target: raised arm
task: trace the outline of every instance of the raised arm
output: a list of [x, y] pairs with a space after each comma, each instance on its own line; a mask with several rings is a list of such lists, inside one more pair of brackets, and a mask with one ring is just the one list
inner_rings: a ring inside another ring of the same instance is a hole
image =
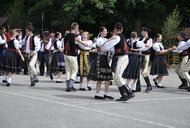
[[76, 41], [81, 44], [85, 46], [88, 46], [88, 44], [82, 41], [78, 38], [75, 38], [75, 42]]
[[114, 35], [114, 38], [112, 38], [107, 42], [105, 43], [101, 49], [103, 51], [108, 51], [112, 48], [117, 44], [119, 43], [121, 39], [118, 35]]

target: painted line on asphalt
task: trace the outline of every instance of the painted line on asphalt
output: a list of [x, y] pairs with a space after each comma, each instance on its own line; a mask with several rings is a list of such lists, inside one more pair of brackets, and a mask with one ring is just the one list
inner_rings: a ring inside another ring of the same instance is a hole
[[[178, 97], [174, 98], [166, 98], [152, 99], [148, 99], [134, 100], [130, 100], [130, 102], [139, 102], [152, 101], [163, 101], [172, 100], [185, 99], [190, 99], [190, 97]], [[115, 101], [109, 101], [111, 102], [106, 102], [92, 103], [76, 104], [76, 105], [82, 106], [89, 105], [97, 105], [106, 104], [110, 104], [119, 103]]]
[[46, 102], [53, 103], [66, 106], [76, 108], [80, 110], [81, 109], [87, 110], [92, 112], [99, 113], [103, 114], [117, 117], [127, 119], [136, 121], [141, 122], [148, 124], [155, 125], [167, 128], [176, 128], [173, 126], [167, 125], [159, 123], [153, 122], [154, 121], [149, 121], [137, 118], [131, 117], [129, 117], [113, 113], [106, 112], [98, 110], [85, 107], [76, 105], [69, 104], [61, 102], [51, 100], [43, 98], [36, 97], [24, 95], [11, 92], [4, 91], [0, 91], [0, 92], [5, 94], [14, 95], [22, 97], [31, 99], [38, 100]]

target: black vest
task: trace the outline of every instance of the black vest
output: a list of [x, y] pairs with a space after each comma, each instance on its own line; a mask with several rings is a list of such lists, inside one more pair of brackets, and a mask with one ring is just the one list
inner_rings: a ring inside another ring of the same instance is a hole
[[[146, 51], [143, 51], [142, 54], [146, 55], [150, 55], [151, 53], [151, 48]], [[149, 37], [147, 38], [143, 41], [145, 45], [146, 43], [147, 45], [147, 43], [150, 38]], [[142, 37], [138, 40], [141, 41], [143, 40], [143, 37]]]
[[137, 45], [137, 41], [135, 41], [132, 45], [133, 49], [138, 49]]
[[77, 36], [77, 35], [73, 33], [69, 33], [65, 36], [64, 41], [64, 53], [65, 55], [76, 56], [78, 55], [78, 45], [75, 44], [75, 39]]
[[118, 44], [114, 46], [115, 50], [115, 56], [128, 55], [128, 48], [126, 40], [126, 37], [121, 33], [119, 34], [117, 34], [120, 38], [121, 39], [119, 43]]
[[181, 56], [185, 56], [190, 55], [190, 48], [187, 49], [180, 53]]
[[54, 49], [59, 50], [57, 46], [57, 41], [59, 40], [55, 40], [54, 44], [53, 42], [54, 46]]
[[14, 40], [16, 39], [13, 39], [7, 43], [8, 47], [8, 50], [12, 51], [16, 51], [16, 49], [14, 45]]

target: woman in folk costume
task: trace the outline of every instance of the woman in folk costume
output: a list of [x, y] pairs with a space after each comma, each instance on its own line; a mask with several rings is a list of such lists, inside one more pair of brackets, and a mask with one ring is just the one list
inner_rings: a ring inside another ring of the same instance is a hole
[[[86, 46], [81, 43], [78, 44], [80, 48], [79, 63], [79, 70], [80, 82], [80, 86], [79, 90], [82, 91], [86, 91], [86, 90], [83, 86], [83, 77], [85, 76], [87, 77], [90, 71], [89, 56], [89, 51], [91, 50], [93, 42], [90, 40], [89, 39], [89, 32], [83, 32], [82, 35], [82, 41], [85, 45], [86, 43]], [[90, 79], [87, 78], [87, 87], [89, 91], [91, 90]]]
[[50, 77], [53, 81], [53, 77], [52, 73], [58, 73], [58, 78], [56, 82], [57, 83], [63, 83], [63, 81], [61, 81], [61, 78], [64, 71], [65, 73], [65, 64], [63, 50], [64, 50], [63, 45], [62, 41], [61, 43], [62, 34], [60, 32], [56, 32], [55, 37], [56, 38], [54, 44], [54, 52], [50, 66]]
[[[107, 29], [105, 27], [101, 27], [100, 30], [100, 36], [97, 40], [96, 45], [97, 43], [97, 49], [98, 55], [96, 57], [95, 61], [92, 63], [90, 72], [89, 77], [92, 80], [97, 81], [96, 88], [96, 93], [94, 98], [97, 99], [103, 99], [107, 98], [110, 99], [114, 99], [113, 97], [109, 95], [109, 81], [113, 79], [112, 72], [112, 71], [109, 65], [107, 57], [107, 52], [101, 51], [99, 47], [100, 47], [108, 40], [105, 38], [107, 35]], [[102, 82], [103, 81], [105, 81], [105, 92], [104, 96], [101, 96], [100, 94], [100, 90]]]
[[19, 44], [18, 40], [16, 40], [16, 32], [15, 30], [11, 30], [10, 33], [11, 39], [9, 40], [7, 40], [7, 51], [6, 51], [4, 60], [3, 65], [3, 69], [5, 73], [5, 77], [3, 81], [4, 83], [8, 83], [5, 85], [8, 87], [10, 86], [13, 73], [15, 73], [17, 70], [17, 66], [16, 53], [18, 52], [21, 57], [22, 61], [24, 61], [24, 58], [19, 48], [20, 45]]
[[127, 79], [127, 84], [131, 89], [134, 92], [138, 91], [136, 90], [136, 86], [137, 82], [140, 77], [140, 56], [141, 58], [140, 52], [140, 48], [144, 47], [142, 46], [141, 45], [139, 40], [138, 42], [137, 33], [138, 32], [132, 32], [131, 34], [131, 38], [127, 41], [130, 42], [129, 60], [129, 63], [123, 73], [122, 77]]
[[49, 33], [45, 32], [44, 34], [43, 32], [43, 39], [41, 41], [41, 45], [39, 58], [40, 64], [40, 75], [43, 76], [44, 74], [45, 65], [46, 65], [47, 75], [49, 75], [49, 62], [51, 47], [51, 42], [49, 38]]
[[169, 75], [168, 70], [169, 70], [169, 66], [167, 62], [166, 63], [165, 55], [172, 51], [176, 49], [176, 47], [174, 46], [171, 48], [164, 50], [164, 47], [161, 41], [162, 41], [162, 36], [161, 34], [157, 34], [156, 37], [156, 41], [153, 45], [153, 50], [155, 51], [155, 55], [153, 60], [152, 65], [150, 72], [151, 75], [158, 75], [157, 77], [153, 79], [153, 80], [155, 84], [158, 88], [165, 88], [161, 83], [163, 76], [167, 76]]

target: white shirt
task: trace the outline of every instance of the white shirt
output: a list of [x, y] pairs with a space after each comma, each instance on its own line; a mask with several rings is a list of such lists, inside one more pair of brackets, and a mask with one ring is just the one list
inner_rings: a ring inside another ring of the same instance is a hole
[[57, 40], [53, 37], [54, 38], [50, 38], [51, 44], [51, 50], [54, 50], [54, 41]]
[[19, 48], [22, 48], [22, 36], [20, 35], [18, 39], [19, 39], [18, 43], [19, 41]]
[[85, 41], [81, 41], [83, 42], [87, 44], [88, 44], [88, 46], [84, 46], [84, 45], [80, 43], [78, 44], [81, 49], [84, 50], [91, 50], [93, 43], [91, 40], [83, 40]]
[[49, 42], [45, 45], [45, 49], [44, 46], [43, 40], [39, 43], [41, 43], [41, 46], [40, 51], [43, 52], [45, 51], [43, 50], [49, 50], [51, 47], [51, 41], [49, 39]]
[[[116, 35], [115, 37], [117, 37], [109, 41], [103, 46], [101, 50], [104, 51], [111, 51], [111, 48], [113, 50], [115, 45], [119, 43], [121, 39], [120, 36]], [[103, 43], [104, 43], [104, 42], [103, 41]]]
[[180, 53], [189, 48], [187, 47], [183, 47], [186, 46], [186, 42], [184, 41], [180, 41], [178, 44], [178, 46], [176, 50], [173, 50], [173, 52]]
[[30, 48], [30, 37], [34, 36], [33, 35], [29, 36], [28, 37], [26, 41], [26, 36], [22, 42], [24, 43], [21, 43], [26, 45], [26, 52], [28, 53], [32, 53], [37, 54], [37, 53], [40, 49], [40, 41], [38, 37], [36, 35], [34, 38], [34, 43], [35, 47], [34, 45], [34, 51], [31, 51]]
[[96, 45], [99, 46], [103, 45], [103, 43], [107, 41], [107, 38], [99, 37], [96, 42]]
[[6, 42], [6, 38], [5, 34], [3, 34], [1, 35], [5, 38], [3, 39], [0, 35], [0, 45], [7, 43]]
[[[157, 52], [161, 52], [160, 51], [164, 50], [164, 48], [163, 44], [159, 42], [155, 42], [153, 45], [153, 49]], [[162, 47], [162, 50], [161, 49]]]
[[[82, 41], [82, 37], [83, 36], [79, 35], [78, 34], [77, 38], [80, 38], [78, 39]], [[79, 45], [80, 43], [76, 41], [75, 40], [75, 44]]]
[[62, 44], [62, 48], [64, 48], [64, 38], [61, 39]]
[[[14, 39], [14, 46], [17, 50], [21, 47], [20, 46], [18, 39], [17, 41], [16, 38], [11, 38], [12, 41]], [[8, 45], [7, 44], [7, 46], [8, 46]]]

